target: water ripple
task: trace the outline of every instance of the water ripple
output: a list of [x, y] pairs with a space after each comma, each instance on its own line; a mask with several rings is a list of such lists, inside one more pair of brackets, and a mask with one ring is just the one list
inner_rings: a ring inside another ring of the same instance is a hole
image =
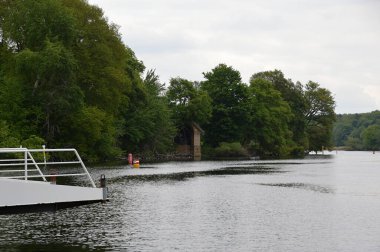
[[226, 167], [219, 169], [208, 170], [202, 171], [194, 171], [173, 173], [155, 174], [130, 175], [128, 175], [111, 179], [111, 181], [115, 182], [128, 180], [149, 181], [168, 181], [166, 180], [181, 181], [195, 177], [208, 176], [214, 176], [237, 175], [262, 174], [267, 174], [284, 172], [286, 171], [281, 171], [277, 168], [254, 166], [256, 167], [248, 166], [240, 166], [238, 167]]
[[327, 187], [313, 184], [301, 183], [257, 183], [260, 185], [269, 186], [282, 187], [293, 188], [302, 189], [315, 192], [324, 193], [334, 193], [335, 191], [334, 189]]

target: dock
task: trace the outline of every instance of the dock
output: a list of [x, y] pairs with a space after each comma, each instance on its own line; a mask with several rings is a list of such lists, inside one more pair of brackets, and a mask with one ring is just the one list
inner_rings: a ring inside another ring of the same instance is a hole
[[[7, 214], [53, 210], [98, 202], [103, 202], [107, 200], [107, 190], [104, 176], [102, 177], [101, 188], [96, 186], [85, 165], [79, 155], [76, 149], [45, 149], [9, 148], [0, 148], [0, 214]], [[86, 185], [70, 185], [57, 183], [57, 178], [74, 178], [80, 176], [85, 177]], [[73, 158], [70, 161], [62, 160], [48, 161], [47, 156], [53, 153], [64, 153], [62, 156]], [[76, 166], [80, 167], [75, 172], [65, 173], [61, 173], [59, 168], [65, 165]], [[54, 167], [48, 170], [47, 166]], [[54, 171], [47, 174], [45, 174], [49, 171]]]

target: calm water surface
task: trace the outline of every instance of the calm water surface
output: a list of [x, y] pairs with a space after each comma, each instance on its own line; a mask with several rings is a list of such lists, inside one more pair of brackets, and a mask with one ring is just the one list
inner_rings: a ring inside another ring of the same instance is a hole
[[40, 213], [0, 216], [0, 251], [205, 251], [380, 251], [380, 153], [373, 154], [368, 152], [336, 152], [321, 156], [313, 156], [299, 160], [199, 162], [174, 162], [142, 165], [140, 169], [133, 169], [125, 167], [106, 167], [90, 169], [93, 176], [97, 179], [103, 172], [108, 179], [108, 185], [110, 192], [110, 201], [105, 204], [97, 204], [62, 210], [52, 213]]

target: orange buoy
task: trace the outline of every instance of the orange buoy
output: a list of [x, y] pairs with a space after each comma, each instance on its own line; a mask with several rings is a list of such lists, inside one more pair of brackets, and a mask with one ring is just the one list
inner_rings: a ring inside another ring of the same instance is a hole
[[134, 160], [133, 163], [133, 168], [139, 168], [140, 166], [139, 160]]

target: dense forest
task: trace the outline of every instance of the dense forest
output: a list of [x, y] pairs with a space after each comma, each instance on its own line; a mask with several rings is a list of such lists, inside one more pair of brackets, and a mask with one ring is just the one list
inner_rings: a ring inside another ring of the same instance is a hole
[[174, 151], [176, 142], [191, 123], [197, 122], [205, 131], [202, 141], [203, 150], [209, 157], [233, 153], [237, 155], [284, 156], [300, 156], [309, 151], [316, 151], [332, 146], [331, 138], [335, 116], [335, 103], [331, 92], [312, 80], [305, 84], [294, 82], [278, 70], [254, 73], [248, 83], [244, 83], [238, 70], [225, 64], [220, 64], [203, 73], [204, 80], [192, 81], [179, 77], [172, 78], [166, 85], [160, 81], [154, 70], [147, 70], [131, 49], [122, 42], [117, 25], [109, 22], [99, 7], [90, 5], [84, 0], [0, 0], [0, 147], [40, 147], [43, 143], [50, 147], [73, 147], [78, 149], [86, 160], [95, 161], [109, 160], [124, 156], [128, 152], [150, 155], [170, 153]]
[[333, 137], [335, 146], [343, 148], [349, 150], [380, 150], [380, 111], [374, 111], [370, 113], [354, 114], [345, 114], [337, 115], [337, 120], [334, 126], [333, 131]]

